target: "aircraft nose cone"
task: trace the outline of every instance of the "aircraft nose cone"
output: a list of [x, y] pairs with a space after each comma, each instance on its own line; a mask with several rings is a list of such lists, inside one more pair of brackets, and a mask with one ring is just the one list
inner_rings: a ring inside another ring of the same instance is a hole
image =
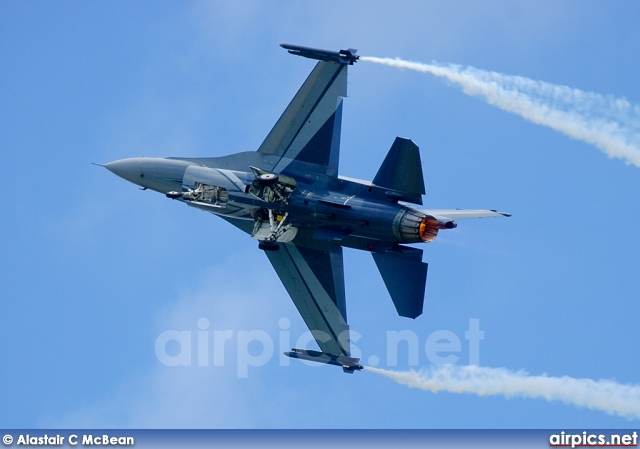
[[140, 158], [131, 158], [118, 160], [106, 164], [103, 166], [116, 175], [126, 180], [136, 184], [140, 184], [144, 177]]

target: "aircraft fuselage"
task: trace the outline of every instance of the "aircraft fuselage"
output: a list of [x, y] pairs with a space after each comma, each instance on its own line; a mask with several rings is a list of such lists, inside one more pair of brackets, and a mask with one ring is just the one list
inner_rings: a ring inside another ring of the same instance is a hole
[[[364, 181], [313, 174], [291, 176], [295, 181], [295, 185], [286, 201], [269, 201], [255, 194], [256, 176], [254, 172], [239, 169], [240, 163], [243, 167], [264, 162], [255, 157], [256, 153], [241, 153], [231, 156], [203, 160], [170, 158], [130, 158], [111, 162], [105, 166], [115, 174], [142, 187], [168, 195], [173, 193], [175, 198], [192, 206], [221, 216], [244, 220], [254, 223], [261, 218], [268, 225], [268, 210], [277, 211], [274, 221], [278, 224], [286, 213], [288, 223], [297, 230], [312, 231], [317, 240], [346, 240], [346, 246], [354, 247], [354, 239], [367, 240], [357, 242], [361, 249], [376, 250], [377, 241], [391, 243], [418, 243], [432, 240], [442, 224], [416, 209], [398, 203], [390, 192]], [[211, 192], [207, 199], [190, 198], [185, 193], [195, 191], [200, 186], [207, 186]], [[257, 233], [254, 237], [260, 239], [264, 234]], [[285, 238], [277, 241], [289, 241]]]

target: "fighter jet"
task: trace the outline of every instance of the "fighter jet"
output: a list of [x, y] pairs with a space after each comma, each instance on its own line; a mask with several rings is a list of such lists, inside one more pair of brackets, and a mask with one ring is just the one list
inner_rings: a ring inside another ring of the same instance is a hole
[[455, 228], [459, 220], [510, 215], [495, 210], [421, 209], [425, 189], [419, 148], [412, 140], [397, 136], [372, 182], [339, 176], [339, 160], [343, 99], [347, 94], [347, 68], [359, 59], [355, 49], [333, 51], [283, 44], [290, 53], [319, 60], [308, 77], [258, 149], [219, 157], [193, 158], [178, 157], [121, 159], [104, 165], [111, 172], [141, 187], [161, 193], [173, 200], [217, 215], [258, 241], [258, 248], [264, 251], [321, 350], [293, 349], [285, 355], [340, 366], [348, 373], [362, 369], [358, 358], [351, 357], [343, 265], [343, 247], [371, 253], [399, 316], [417, 318], [423, 311], [428, 264], [422, 261], [422, 249], [407, 245], [432, 242], [440, 231]]

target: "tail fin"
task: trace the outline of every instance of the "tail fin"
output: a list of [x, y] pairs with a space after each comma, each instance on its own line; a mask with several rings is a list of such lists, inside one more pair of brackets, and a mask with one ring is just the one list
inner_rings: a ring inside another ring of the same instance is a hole
[[403, 250], [396, 252], [372, 253], [372, 255], [399, 315], [404, 317], [415, 318], [422, 314], [424, 301], [428, 264], [422, 262], [422, 250], [414, 248], [399, 246]]
[[422, 195], [425, 194], [425, 189], [420, 155], [418, 146], [410, 139], [399, 137], [396, 138], [373, 181], [373, 184], [396, 191], [400, 194], [397, 198], [409, 202], [422, 205]]

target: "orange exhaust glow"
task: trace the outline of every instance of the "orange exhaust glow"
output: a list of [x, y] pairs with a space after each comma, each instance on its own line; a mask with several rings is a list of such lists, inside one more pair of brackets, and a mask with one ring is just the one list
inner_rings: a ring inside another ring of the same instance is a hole
[[432, 242], [437, 237], [439, 226], [437, 219], [431, 216], [425, 216], [422, 220], [419, 227], [419, 236], [423, 242]]

